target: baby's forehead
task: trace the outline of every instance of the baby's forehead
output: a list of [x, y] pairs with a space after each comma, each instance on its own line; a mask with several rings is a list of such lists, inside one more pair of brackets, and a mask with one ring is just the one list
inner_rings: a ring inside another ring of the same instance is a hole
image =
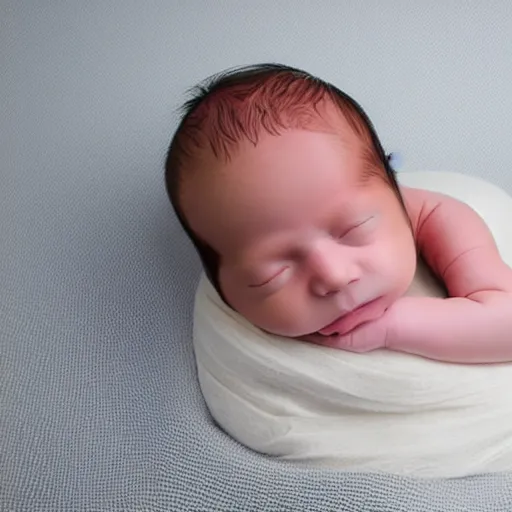
[[[196, 174], [196, 179], [191, 179], [184, 188], [184, 207], [196, 227], [206, 224], [219, 224], [222, 218], [225, 226], [239, 226], [245, 224], [275, 225], [278, 218], [289, 216], [290, 211], [306, 216], [309, 211], [313, 216], [333, 203], [343, 204], [343, 211], [350, 211], [352, 202], [358, 202], [359, 192], [368, 195], [362, 190], [374, 187], [364, 185], [361, 176], [364, 166], [349, 148], [343, 148], [336, 135], [302, 130], [275, 136], [266, 135], [255, 147], [246, 141], [230, 163], [215, 161], [204, 171]], [[337, 209], [336, 214], [342, 213]]]
[[[208, 148], [204, 151], [196, 151], [193, 168], [187, 174], [192, 177], [196, 177], [201, 185], [247, 178], [251, 175], [255, 178], [265, 175], [265, 168], [279, 169], [283, 164], [289, 160], [290, 155], [297, 157], [301, 163], [306, 159], [313, 164], [309, 168], [297, 167], [297, 178], [301, 174], [309, 171], [313, 172], [325, 163], [325, 153], [321, 150], [323, 146], [314, 141], [323, 140], [328, 141], [329, 146], [336, 148], [336, 154], [329, 153], [332, 158], [339, 158], [343, 155], [349, 156], [354, 160], [364, 154], [363, 145], [357, 135], [350, 131], [341, 129], [331, 123], [325, 123], [321, 119], [314, 125], [312, 124], [306, 128], [283, 128], [279, 133], [271, 134], [263, 131], [259, 133], [256, 142], [245, 138], [238, 141], [230, 150], [229, 155], [216, 155]], [[340, 169], [341, 173], [347, 169]], [[274, 173], [275, 178], [279, 177]]]
[[[240, 142], [237, 151], [232, 153], [228, 160], [217, 157], [211, 153], [203, 155], [199, 166], [184, 183], [182, 190], [182, 202], [187, 218], [194, 210], [201, 209], [212, 217], [221, 212], [228, 216], [236, 209], [237, 215], [246, 215], [248, 211], [256, 212], [271, 196], [276, 201], [290, 202], [289, 195], [293, 194], [299, 182], [311, 192], [318, 184], [327, 189], [326, 198], [335, 193], [336, 187], [345, 191], [343, 200], [350, 211], [351, 199], [356, 199], [362, 189], [368, 187], [370, 166], [365, 160], [363, 150], [331, 130], [318, 129], [283, 132], [276, 136], [266, 134], [256, 145], [246, 140]], [[336, 185], [326, 181], [325, 168], [335, 169], [330, 175], [339, 175], [341, 181]], [[390, 187], [386, 180], [378, 179], [378, 186]], [[320, 140], [320, 146], [315, 142], [309, 143], [313, 139]], [[322, 146], [323, 139], [328, 141]], [[379, 177], [386, 173], [380, 172]], [[373, 172], [373, 178], [378, 173]]]

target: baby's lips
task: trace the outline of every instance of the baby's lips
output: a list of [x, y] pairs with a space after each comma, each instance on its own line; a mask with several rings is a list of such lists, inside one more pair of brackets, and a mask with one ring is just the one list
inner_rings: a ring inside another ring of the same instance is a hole
[[334, 334], [339, 334], [340, 326], [338, 325], [343, 323], [343, 321], [344, 317], [341, 317], [336, 320], [327, 326], [318, 331], [321, 335], [326, 336], [330, 336]]
[[[330, 324], [318, 331], [322, 336], [329, 336], [336, 334], [343, 336], [361, 324], [382, 314], [379, 298], [378, 298], [362, 304], [350, 312], [346, 313]], [[376, 316], [375, 313], [379, 313]]]

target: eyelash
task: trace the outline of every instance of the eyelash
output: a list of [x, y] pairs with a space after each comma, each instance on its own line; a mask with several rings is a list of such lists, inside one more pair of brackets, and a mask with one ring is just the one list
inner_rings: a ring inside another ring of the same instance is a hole
[[290, 267], [284, 267], [271, 277], [263, 282], [258, 284], [250, 284], [249, 287], [252, 288], [260, 288], [268, 284], [283, 273], [285, 271]]
[[350, 228], [341, 235], [336, 238], [341, 239], [347, 235], [354, 230], [360, 227], [369, 221], [374, 217], [372, 216], [355, 225]]

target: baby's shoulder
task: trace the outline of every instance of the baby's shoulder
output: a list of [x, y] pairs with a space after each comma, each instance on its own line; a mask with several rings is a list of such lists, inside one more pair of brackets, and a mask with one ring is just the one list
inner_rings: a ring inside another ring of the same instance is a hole
[[400, 186], [400, 191], [405, 205], [406, 211], [410, 220], [414, 235], [416, 236], [418, 229], [421, 224], [421, 220], [425, 218], [426, 210], [431, 202], [431, 192], [423, 189]]
[[400, 185], [400, 190], [415, 236], [417, 233], [418, 229], [421, 225], [430, 215], [434, 210], [447, 201], [451, 201], [449, 197], [443, 194], [423, 189], [401, 186]]

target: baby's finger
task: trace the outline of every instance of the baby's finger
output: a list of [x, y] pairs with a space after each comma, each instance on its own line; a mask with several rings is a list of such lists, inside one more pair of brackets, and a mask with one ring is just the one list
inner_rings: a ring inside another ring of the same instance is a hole
[[364, 346], [359, 343], [356, 335], [354, 330], [348, 333], [343, 335], [334, 335], [315, 338], [312, 342], [318, 345], [337, 349], [341, 350], [345, 350], [353, 352], [363, 352], [367, 351]]
[[333, 340], [337, 348], [357, 353], [366, 353], [384, 346], [385, 338], [385, 331], [383, 326], [378, 322], [370, 322], [363, 324], [359, 327], [343, 336], [339, 336], [337, 339]]
[[365, 341], [364, 332], [361, 332], [361, 328], [358, 328], [344, 335], [337, 336], [333, 341], [336, 347], [342, 350], [358, 353], [363, 353], [371, 350], [364, 341]]

